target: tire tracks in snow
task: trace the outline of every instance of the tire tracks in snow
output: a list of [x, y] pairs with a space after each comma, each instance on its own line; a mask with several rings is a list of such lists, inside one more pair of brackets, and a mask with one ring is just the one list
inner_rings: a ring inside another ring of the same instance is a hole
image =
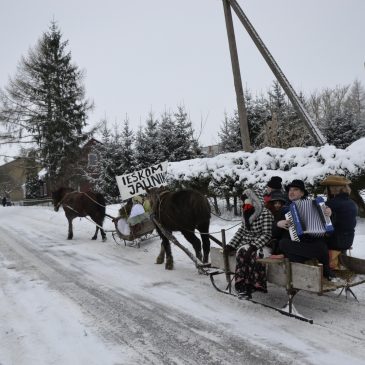
[[[76, 303], [86, 315], [92, 329], [96, 328], [105, 340], [115, 344], [125, 345], [134, 351], [139, 364], [218, 364], [226, 365], [238, 363], [253, 364], [289, 364], [293, 361], [272, 351], [267, 349], [267, 345], [262, 347], [252, 343], [242, 337], [234, 336], [214, 325], [197, 319], [174, 308], [154, 302], [147, 297], [130, 293], [125, 294], [104, 286], [93, 281], [76, 271], [63, 266], [58, 260], [52, 258], [52, 252], [47, 251], [41, 252], [45, 247], [39, 246], [29, 238], [24, 230], [20, 229], [16, 232], [10, 229], [4, 228], [1, 241], [2, 250], [8, 257], [19, 265], [18, 269], [29, 271], [38, 275], [47, 282], [50, 288], [56, 290]], [[279, 349], [292, 359], [297, 356], [291, 350]]]

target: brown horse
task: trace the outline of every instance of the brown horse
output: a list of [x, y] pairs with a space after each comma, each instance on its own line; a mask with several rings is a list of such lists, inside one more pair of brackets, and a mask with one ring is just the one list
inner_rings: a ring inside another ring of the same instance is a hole
[[105, 200], [102, 194], [90, 191], [86, 192], [80, 192], [74, 191], [70, 188], [62, 187], [52, 193], [52, 198], [55, 212], [62, 206], [69, 224], [67, 239], [73, 239], [73, 233], [72, 220], [77, 217], [84, 217], [89, 216], [97, 224], [95, 233], [91, 240], [96, 240], [99, 228], [103, 241], [106, 241], [106, 235], [102, 227], [105, 216]]
[[[198, 191], [190, 190], [182, 190], [174, 192], [170, 192], [165, 188], [160, 188], [153, 188], [147, 191], [149, 200], [150, 200], [154, 217], [161, 225], [165, 229], [169, 232], [180, 231], [183, 235], [192, 245], [195, 251], [196, 257], [205, 263], [209, 261], [210, 243], [208, 234], [211, 214], [210, 213], [210, 206], [206, 197]], [[162, 264], [166, 253], [166, 260], [165, 269], [173, 269], [173, 259], [169, 240], [164, 235], [157, 226], [156, 229], [162, 239], [161, 250], [156, 262], [158, 264]], [[203, 244], [203, 257], [202, 252], [201, 242], [194, 232], [195, 229], [199, 230]]]

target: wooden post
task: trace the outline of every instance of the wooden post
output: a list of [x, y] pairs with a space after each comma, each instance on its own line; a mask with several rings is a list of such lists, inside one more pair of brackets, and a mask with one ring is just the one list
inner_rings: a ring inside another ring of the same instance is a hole
[[322, 133], [312, 120], [293, 88], [282, 71], [265, 45], [243, 11], [242, 10], [236, 0], [227, 0], [223, 3], [227, 3], [227, 7], [231, 6], [253, 41], [277, 79], [281, 86], [283, 88], [298, 114], [307, 127], [315, 142], [319, 145], [323, 145], [326, 141], [326, 140]]
[[223, 255], [224, 261], [224, 267], [227, 283], [228, 284], [227, 288], [229, 293], [231, 293], [231, 279], [229, 263], [229, 259], [228, 255], [225, 250], [226, 244], [225, 229], [223, 229], [221, 230], [222, 240]]
[[252, 149], [250, 141], [246, 109], [242, 85], [238, 56], [234, 30], [231, 9], [228, 0], [223, 0], [223, 5], [228, 39], [231, 59], [237, 103], [238, 113], [239, 117], [242, 147], [244, 151], [250, 152]]

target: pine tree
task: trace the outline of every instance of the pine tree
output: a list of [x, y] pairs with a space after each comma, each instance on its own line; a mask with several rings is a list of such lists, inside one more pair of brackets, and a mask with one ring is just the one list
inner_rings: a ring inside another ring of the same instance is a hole
[[154, 117], [152, 112], [150, 112], [147, 119], [145, 128], [140, 127], [137, 132], [135, 144], [135, 153], [136, 169], [138, 170], [155, 164], [161, 162], [159, 158], [160, 154], [160, 144], [158, 138], [159, 133], [158, 128], [159, 122]]
[[160, 147], [159, 150], [159, 161], [172, 161], [171, 158], [173, 151], [175, 150], [176, 142], [174, 135], [175, 124], [172, 118], [171, 114], [166, 111], [162, 114], [158, 130], [158, 138]]
[[147, 166], [145, 162], [145, 157], [148, 153], [149, 147], [148, 149], [147, 140], [144, 133], [142, 125], [140, 125], [137, 131], [135, 141], [134, 149], [135, 169], [138, 170], [145, 168]]
[[359, 80], [355, 80], [350, 89], [349, 94], [346, 100], [346, 105], [348, 109], [352, 111], [355, 120], [359, 123], [365, 126], [365, 90], [360, 81]]
[[53, 183], [60, 179], [68, 177], [72, 171], [66, 171], [67, 167], [78, 155], [80, 143], [87, 137], [83, 130], [86, 125], [87, 113], [92, 106], [89, 102], [84, 100], [85, 92], [82, 83], [83, 75], [71, 61], [71, 52], [66, 51], [68, 41], [62, 41], [62, 35], [56, 24], [52, 22], [48, 31], [43, 34], [36, 47], [30, 50], [28, 56], [22, 58], [18, 68], [18, 72], [1, 95], [2, 103], [0, 111], [0, 120], [6, 122], [9, 129], [13, 134], [18, 133], [19, 137], [25, 136], [37, 145], [38, 151], [38, 156], [44, 167], [48, 169], [49, 177]]
[[92, 152], [98, 155], [96, 164], [87, 176], [87, 178], [94, 187], [95, 191], [103, 193], [108, 203], [110, 203], [118, 201], [119, 193], [118, 187], [116, 181], [116, 176], [122, 175], [121, 166], [122, 153], [120, 148], [120, 135], [116, 126], [115, 126], [113, 134], [104, 122], [102, 133], [102, 143], [94, 146]]
[[22, 150], [21, 153], [24, 159], [24, 164], [26, 176], [25, 189], [25, 195], [27, 199], [32, 199], [40, 197], [40, 183], [38, 175], [39, 167], [35, 159], [36, 155], [36, 151], [31, 149], [29, 150]]
[[173, 151], [171, 156], [170, 161], [178, 161], [190, 159], [196, 157], [198, 153], [198, 144], [194, 137], [194, 132], [191, 121], [188, 115], [183, 106], [179, 106], [177, 112], [174, 113], [174, 125], [173, 136], [175, 147]]
[[248, 124], [251, 144], [254, 149], [258, 149], [263, 145], [264, 137], [264, 130], [266, 123], [270, 118], [270, 110], [268, 105], [268, 101], [262, 96], [253, 99], [250, 91], [246, 89], [245, 95]]
[[338, 114], [334, 116], [330, 116], [330, 121], [326, 122], [327, 127], [325, 130], [325, 136], [329, 144], [332, 144], [338, 148], [344, 148], [348, 147], [351, 143], [364, 136], [364, 130], [361, 125], [355, 121], [353, 112], [346, 110], [342, 113]]
[[227, 114], [225, 113], [223, 122], [220, 131], [218, 134], [220, 138], [220, 144], [223, 152], [235, 152], [241, 149], [242, 145], [240, 135], [240, 130], [239, 119], [237, 109], [233, 117], [229, 118]]
[[[297, 114], [294, 108], [285, 95], [278, 81], [274, 81], [272, 88], [269, 92], [270, 109], [271, 113], [271, 119], [266, 123], [265, 140], [264, 144], [273, 147], [285, 148], [305, 146], [312, 143], [311, 137], [307, 128]], [[305, 104], [304, 96], [302, 94], [300, 97], [303, 104]]]
[[130, 128], [129, 124], [129, 120], [130, 119], [126, 118], [123, 123], [123, 127], [120, 140], [120, 145], [118, 150], [120, 150], [119, 154], [121, 158], [119, 162], [120, 162], [118, 169], [119, 174], [123, 175], [134, 171], [135, 167], [135, 162], [133, 146], [134, 142], [134, 132]]

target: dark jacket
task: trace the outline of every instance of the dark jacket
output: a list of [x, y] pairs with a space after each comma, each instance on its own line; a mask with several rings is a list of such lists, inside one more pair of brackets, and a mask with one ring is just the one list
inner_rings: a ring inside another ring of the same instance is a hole
[[358, 211], [358, 207], [351, 198], [350, 200], [349, 194], [345, 193], [341, 193], [332, 198], [327, 200], [326, 205], [332, 209], [332, 213], [331, 219], [335, 230], [333, 234], [328, 238], [327, 242], [329, 249], [340, 250], [345, 250], [351, 247], [353, 242], [355, 230], [356, 222], [356, 218]]

